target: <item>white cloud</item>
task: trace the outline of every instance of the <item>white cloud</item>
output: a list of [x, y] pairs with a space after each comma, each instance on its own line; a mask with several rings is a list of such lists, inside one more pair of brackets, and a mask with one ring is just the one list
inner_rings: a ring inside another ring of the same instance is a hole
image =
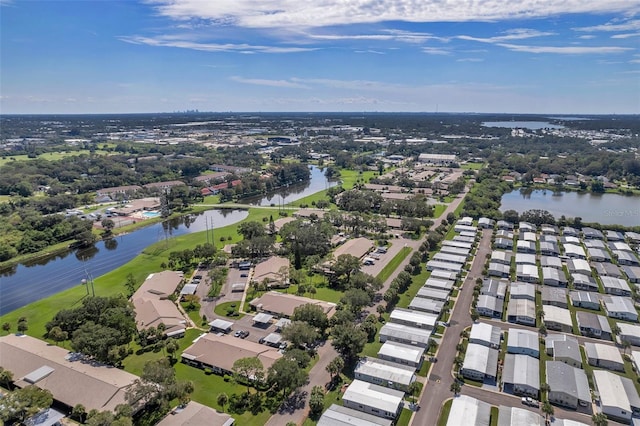
[[388, 29], [376, 34], [322, 34], [312, 33], [306, 34], [310, 39], [321, 40], [362, 40], [385, 41], [398, 41], [408, 43], [421, 43], [430, 40], [436, 40], [446, 42], [448, 38], [439, 37], [429, 33], [414, 32], [392, 29]]
[[579, 39], [588, 40], [596, 38], [596, 36], [592, 35], [582, 35], [578, 37]]
[[612, 46], [595, 46], [591, 47], [583, 46], [530, 46], [510, 44], [501, 43], [497, 45], [506, 48], [510, 50], [519, 52], [538, 53], [569, 54], [603, 54], [620, 53], [634, 49], [631, 48], [620, 47]]
[[485, 60], [481, 58], [460, 58], [462, 59], [457, 59], [457, 62], [482, 62]]
[[[616, 22], [610, 22], [605, 24], [593, 26], [586, 27], [582, 27], [572, 28], [576, 31], [589, 32], [616, 32], [629, 31], [640, 30], [640, 20], [630, 20], [622, 23]], [[638, 6], [636, 2], [635, 7], [637, 13], [638, 10]], [[630, 6], [635, 2], [629, 1]]]
[[520, 40], [538, 37], [554, 35], [554, 32], [544, 32], [532, 29], [511, 29], [513, 30], [506, 31], [503, 35], [486, 38], [482, 38], [463, 35], [457, 36], [456, 38], [464, 40], [481, 42], [486, 43], [499, 43], [507, 41], [516, 40]]
[[353, 52], [358, 53], [370, 53], [380, 55], [385, 55], [386, 53], [381, 51], [371, 50], [373, 49], [369, 49], [367, 50], [356, 50]]
[[425, 53], [433, 55], [449, 55], [451, 51], [446, 50], [446, 49], [430, 47], [422, 47], [422, 51]]
[[581, 55], [593, 53], [599, 54], [622, 53], [633, 49], [629, 47], [605, 46], [525, 46], [518, 44], [499, 43], [498, 46], [506, 48], [515, 52], [542, 53], [555, 53], [569, 55]]
[[177, 20], [204, 19], [220, 23], [255, 28], [289, 28], [320, 27], [338, 25], [395, 21], [418, 22], [459, 22], [548, 17], [568, 13], [614, 13], [619, 12], [634, 13], [640, 10], [636, 0], [523, 0], [506, 2], [502, 0], [486, 0], [482, 1], [468, 0], [447, 1], [439, 0], [363, 0], [355, 1], [333, 0], [217, 0], [213, 1], [193, 0], [148, 0], [161, 14]]
[[245, 78], [237, 76], [233, 76], [230, 80], [241, 83], [248, 84], [272, 87], [285, 88], [310, 88], [298, 82], [286, 80], [255, 79]]
[[613, 39], [623, 39], [640, 36], [640, 32], [635, 32], [637, 33], [631, 33], [617, 34], [610, 37]]
[[250, 53], [292, 53], [316, 50], [312, 48], [290, 47], [266, 46], [246, 44], [241, 44], [227, 43], [223, 44], [217, 43], [207, 43], [188, 40], [191, 37], [186, 36], [182, 39], [179, 35], [172, 35], [170, 36], [147, 37], [139, 36], [123, 36], [118, 38], [123, 41], [133, 44], [143, 44], [152, 46], [171, 47], [213, 52], [227, 52]]

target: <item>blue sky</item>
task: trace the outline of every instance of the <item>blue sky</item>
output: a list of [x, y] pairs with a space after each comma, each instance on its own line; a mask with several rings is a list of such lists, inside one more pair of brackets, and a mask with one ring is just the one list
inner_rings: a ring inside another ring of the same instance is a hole
[[66, 113], [167, 112], [190, 109], [205, 111], [362, 111], [570, 113], [640, 113], [640, 0], [150, 0], [141, 2], [130, 0], [0, 0], [0, 113]]

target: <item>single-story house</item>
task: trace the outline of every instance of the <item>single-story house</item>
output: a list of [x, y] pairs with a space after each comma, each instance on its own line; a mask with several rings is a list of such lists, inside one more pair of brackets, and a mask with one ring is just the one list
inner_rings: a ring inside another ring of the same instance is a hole
[[515, 282], [511, 284], [509, 291], [511, 299], [525, 299], [535, 301], [535, 291], [536, 289], [534, 285], [526, 283], [520, 282]]
[[582, 234], [585, 239], [592, 239], [603, 240], [604, 236], [602, 232], [601, 231], [594, 228], [588, 227], [583, 227], [582, 230]]
[[536, 308], [534, 300], [524, 299], [517, 299], [511, 298], [508, 303], [507, 312], [507, 318], [508, 322], [532, 326], [535, 326], [536, 322]]
[[591, 393], [586, 373], [581, 369], [573, 367], [563, 362], [557, 361], [546, 361], [546, 376], [549, 387], [548, 398], [550, 403], [575, 409], [581, 404], [591, 404]]
[[609, 317], [634, 322], [638, 322], [638, 314], [633, 302], [630, 298], [619, 296], [610, 296], [602, 296], [602, 302], [606, 312]]
[[181, 283], [183, 279], [183, 273], [174, 271], [165, 270], [161, 272], [150, 274], [142, 284], [132, 296], [131, 300], [134, 306], [136, 314], [136, 325], [138, 330], [148, 329], [152, 327], [157, 328], [160, 324], [164, 324], [165, 328], [164, 334], [168, 336], [178, 336], [184, 334], [186, 328], [188, 323], [186, 319], [179, 310], [176, 305], [169, 297], [174, 294]]
[[546, 353], [553, 358], [554, 361], [560, 361], [577, 368], [582, 368], [582, 359], [578, 340], [566, 334], [549, 334], [545, 339]]
[[587, 275], [578, 273], [571, 274], [571, 279], [573, 283], [574, 288], [579, 290], [592, 291], [598, 291], [598, 285], [591, 275]]
[[376, 358], [364, 357], [357, 364], [354, 371], [354, 377], [356, 379], [382, 386], [407, 392], [411, 384], [416, 380], [415, 369], [412, 367], [394, 363], [389, 361], [381, 360]]
[[432, 314], [438, 316], [441, 314], [443, 308], [446, 302], [418, 297], [414, 297], [408, 305], [408, 309]]
[[503, 220], [499, 220], [496, 225], [499, 230], [503, 230], [512, 231], [514, 228], [514, 224], [510, 222]]
[[486, 278], [483, 282], [482, 286], [480, 290], [480, 295], [492, 296], [502, 300], [504, 300], [506, 296], [507, 290], [509, 283], [505, 280], [501, 280], [490, 278]]
[[589, 365], [612, 370], [620, 371], [624, 371], [624, 362], [619, 350], [614, 345], [586, 342], [584, 344], [586, 355]]
[[618, 266], [612, 263], [602, 262], [591, 262], [591, 265], [598, 275], [599, 276], [610, 276], [619, 278], [623, 276], [622, 272]]
[[587, 256], [585, 251], [583, 247], [579, 245], [570, 243], [567, 243], [563, 245], [566, 256], [572, 259], [582, 259], [586, 260]]
[[536, 256], [535, 254], [525, 253], [517, 253], [515, 257], [515, 261], [516, 265], [536, 265]]
[[539, 360], [527, 355], [507, 353], [505, 356], [502, 373], [503, 391], [509, 393], [519, 395], [529, 396], [537, 399], [539, 397], [540, 383]]
[[511, 250], [513, 247], [513, 240], [512, 238], [500, 237], [496, 237], [494, 241], [493, 247], [497, 249]]
[[507, 353], [527, 355], [535, 358], [539, 358], [539, 350], [538, 333], [533, 331], [516, 328], [509, 328], [507, 340]]
[[576, 321], [581, 334], [584, 336], [608, 340], [612, 340], [612, 331], [609, 322], [604, 316], [593, 313], [581, 311], [576, 311]]
[[309, 304], [317, 305], [330, 317], [334, 314], [336, 305], [334, 303], [317, 300], [291, 294], [282, 293], [274, 291], [264, 293], [261, 297], [254, 299], [249, 303], [252, 308], [259, 312], [265, 312], [280, 317], [290, 318], [297, 307]]
[[318, 421], [316, 426], [351, 426], [355, 425], [362, 426], [392, 426], [392, 420], [386, 419], [346, 407], [332, 404], [322, 415]]
[[421, 369], [425, 348], [391, 341], [386, 341], [378, 351], [377, 356], [379, 359], [386, 360], [399, 364], [410, 366], [416, 370]]
[[567, 287], [568, 281], [563, 270], [550, 267], [542, 267], [542, 274], [543, 284], [546, 286], [563, 287]]
[[450, 296], [449, 291], [443, 290], [434, 289], [425, 287], [421, 287], [418, 291], [415, 297], [428, 299], [445, 302], [449, 300]]
[[431, 276], [425, 281], [425, 283], [422, 287], [451, 292], [456, 282], [447, 279], [437, 278]]
[[478, 226], [483, 229], [490, 229], [494, 228], [495, 224], [495, 220], [485, 217], [481, 217], [478, 221]]
[[557, 243], [550, 241], [542, 241], [539, 243], [540, 249], [540, 254], [550, 256], [558, 256], [560, 253], [560, 251]]
[[458, 426], [462, 425], [469, 426], [490, 426], [491, 410], [491, 404], [465, 395], [461, 395], [453, 398], [446, 426]]
[[516, 278], [521, 281], [532, 283], [537, 283], [540, 279], [537, 266], [533, 265], [530, 265], [516, 265]]
[[600, 277], [605, 293], [620, 296], [631, 296], [631, 289], [627, 281], [621, 278], [605, 276]]
[[342, 396], [342, 400], [345, 407], [350, 408], [387, 419], [395, 419], [402, 408], [404, 392], [380, 386], [360, 380], [355, 379], [348, 387]]
[[428, 347], [428, 343], [431, 336], [432, 331], [390, 322], [384, 324], [380, 330], [379, 335], [380, 342], [391, 341], [413, 345], [425, 348]]
[[535, 242], [523, 240], [518, 240], [516, 243], [516, 249], [517, 253], [530, 253], [535, 254], [536, 252], [536, 246]]
[[500, 327], [481, 322], [477, 322], [472, 325], [469, 335], [469, 343], [473, 343], [482, 345], [497, 349], [500, 347], [502, 331]]
[[571, 236], [578, 237], [579, 235], [579, 231], [573, 227], [565, 226], [564, 228], [563, 226], [562, 234], [565, 236]]
[[472, 343], [468, 344], [463, 365], [459, 372], [463, 375], [463, 377], [478, 381], [485, 381], [494, 382], [497, 374], [498, 350], [481, 345]]
[[624, 266], [623, 265], [622, 270], [630, 282], [634, 284], [640, 284], [640, 267], [636, 266]]
[[510, 275], [510, 267], [511, 266], [495, 262], [490, 262], [488, 269], [488, 275], [492, 277], [504, 278], [508, 278]]
[[490, 261], [506, 265], [510, 265], [511, 264], [511, 260], [513, 256], [511, 252], [506, 251], [502, 250], [493, 250], [491, 256]]
[[464, 269], [464, 263], [456, 263], [446, 262], [434, 260], [429, 260], [426, 264], [427, 271], [432, 271], [436, 269], [442, 269], [448, 271], [459, 273]]
[[612, 259], [610, 254], [603, 249], [597, 248], [588, 248], [587, 250], [588, 256], [590, 261], [595, 262], [611, 262]]
[[628, 341], [631, 345], [636, 346], [640, 346], [640, 325], [621, 322], [619, 322], [616, 324], [620, 330], [618, 337], [621, 343], [623, 341]]
[[550, 256], [544, 256], [544, 255], [540, 257], [540, 264], [542, 268], [549, 267], [549, 268], [560, 269], [563, 267], [562, 262], [558, 257]]
[[640, 265], [640, 262], [636, 256], [633, 252], [618, 250], [613, 250], [612, 253], [617, 260], [618, 264], [624, 266], [636, 266]]
[[544, 315], [543, 321], [547, 329], [560, 331], [570, 333], [572, 330], [573, 325], [570, 311], [567, 309], [549, 305], [543, 305]]
[[430, 331], [434, 329], [437, 321], [437, 315], [432, 314], [409, 309], [399, 308], [395, 308], [390, 315], [390, 322], [401, 324], [411, 327], [414, 327]]
[[557, 306], [561, 308], [568, 308], [567, 294], [567, 290], [565, 288], [551, 287], [544, 286], [541, 290], [541, 295], [542, 305], [548, 305]]
[[629, 379], [608, 371], [600, 370], [594, 370], [593, 373], [594, 384], [600, 398], [600, 405], [603, 413], [612, 420], [625, 423], [629, 423], [633, 414], [637, 414], [640, 410], [640, 398], [633, 382]]
[[255, 265], [253, 273], [250, 280], [255, 283], [266, 284], [267, 288], [287, 288], [289, 285], [289, 278], [288, 280], [290, 266], [290, 262], [288, 258], [277, 256], [272, 256]]
[[592, 273], [590, 264], [584, 259], [577, 258], [575, 259], [571, 259], [567, 260], [567, 268], [570, 273], [577, 273], [586, 275], [590, 275]]
[[589, 309], [596, 310], [600, 310], [600, 294], [595, 292], [591, 292], [578, 290], [570, 291], [570, 297], [572, 305], [579, 308]]
[[335, 249], [333, 255], [334, 259], [337, 259], [340, 255], [345, 254], [349, 254], [358, 258], [361, 259], [368, 253], [372, 250], [374, 246], [374, 242], [364, 237], [360, 237], [349, 240]]
[[476, 310], [479, 315], [488, 317], [497, 318], [501, 318], [504, 306], [504, 300], [493, 296], [481, 294], [478, 298], [476, 306]]

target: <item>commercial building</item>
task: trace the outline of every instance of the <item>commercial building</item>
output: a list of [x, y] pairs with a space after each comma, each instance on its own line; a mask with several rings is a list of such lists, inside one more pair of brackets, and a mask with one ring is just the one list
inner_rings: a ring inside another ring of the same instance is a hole
[[392, 426], [392, 420], [386, 419], [346, 407], [332, 404], [322, 415], [318, 421], [317, 426]]
[[514, 354], [505, 354], [504, 366], [502, 372], [502, 379], [504, 392], [520, 395], [528, 396], [538, 399], [540, 388], [539, 374], [539, 360], [528, 355]]
[[65, 406], [69, 411], [78, 404], [83, 405], [87, 410], [114, 411], [117, 405], [126, 403], [125, 393], [138, 377], [123, 370], [93, 362], [77, 353], [72, 353], [60, 347], [51, 345], [44, 341], [25, 335], [10, 334], [0, 337], [0, 366], [12, 373], [15, 386], [21, 388], [31, 385], [50, 391], [55, 401]]
[[600, 405], [603, 413], [610, 419], [628, 424], [630, 422], [632, 415], [640, 410], [640, 399], [633, 382], [629, 379], [607, 371], [601, 370], [594, 370], [593, 373], [594, 384], [600, 399]]
[[463, 377], [478, 381], [487, 381], [491, 382], [495, 381], [497, 373], [498, 350], [490, 348], [486, 346], [470, 343], [467, 347], [464, 361], [460, 371]]
[[546, 376], [549, 387], [548, 398], [550, 403], [571, 408], [576, 409], [578, 405], [587, 405], [591, 403], [591, 395], [588, 380], [586, 374], [582, 369], [576, 368], [559, 361], [546, 361]]
[[539, 358], [539, 350], [538, 333], [533, 331], [516, 328], [509, 328], [507, 340], [507, 353], [514, 354], [521, 354], [530, 356], [535, 358]]
[[404, 392], [383, 387], [356, 379], [351, 383], [342, 396], [342, 400], [345, 407], [350, 408], [387, 419], [395, 419], [402, 407], [402, 401], [404, 396]]

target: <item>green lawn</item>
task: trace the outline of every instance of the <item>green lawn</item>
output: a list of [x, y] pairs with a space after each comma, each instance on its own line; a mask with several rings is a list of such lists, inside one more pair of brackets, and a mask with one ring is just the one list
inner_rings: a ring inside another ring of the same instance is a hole
[[451, 408], [453, 400], [452, 399], [448, 399], [443, 405], [441, 408], [440, 415], [437, 424], [439, 426], [446, 426]]
[[445, 210], [447, 206], [448, 205], [442, 204], [436, 204], [434, 207], [434, 214], [433, 218], [438, 218], [442, 215]]
[[366, 184], [370, 178], [375, 176], [377, 172], [371, 171], [364, 171], [362, 172], [354, 170], [341, 169], [340, 172], [341, 176], [340, 177], [344, 189], [350, 189], [354, 186], [357, 181], [362, 181]]
[[412, 252], [412, 248], [408, 247], [403, 247], [384, 267], [378, 275], [377, 277], [384, 283], [398, 267], [407, 256]]
[[[29, 158], [27, 154], [21, 155], [13, 155], [4, 157], [0, 157], [0, 167], [5, 164], [10, 162], [23, 161], [32, 161], [37, 158], [52, 161], [56, 161], [68, 157], [78, 156], [83, 154], [87, 155], [90, 154], [90, 150], [79, 150], [77, 151], [66, 151], [58, 152], [44, 153], [35, 158]], [[95, 155], [114, 155], [118, 153], [112, 153], [108, 151], [104, 151], [99, 149], [94, 151]]]
[[[240, 301], [234, 301], [230, 302], [226, 302], [215, 305], [214, 312], [218, 315], [227, 317], [227, 310], [233, 306], [234, 310], [238, 311], [240, 307]], [[241, 318], [245, 315], [240, 312], [238, 316], [228, 317], [228, 318], [236, 320]]]
[[411, 419], [411, 417], [413, 413], [412, 411], [406, 408], [404, 408], [401, 412], [401, 413], [396, 423], [397, 426], [408, 426]]
[[459, 167], [462, 169], [469, 170], [467, 169], [474, 170], [479, 170], [483, 168], [485, 164], [483, 163], [477, 163], [470, 162], [463, 164]]

